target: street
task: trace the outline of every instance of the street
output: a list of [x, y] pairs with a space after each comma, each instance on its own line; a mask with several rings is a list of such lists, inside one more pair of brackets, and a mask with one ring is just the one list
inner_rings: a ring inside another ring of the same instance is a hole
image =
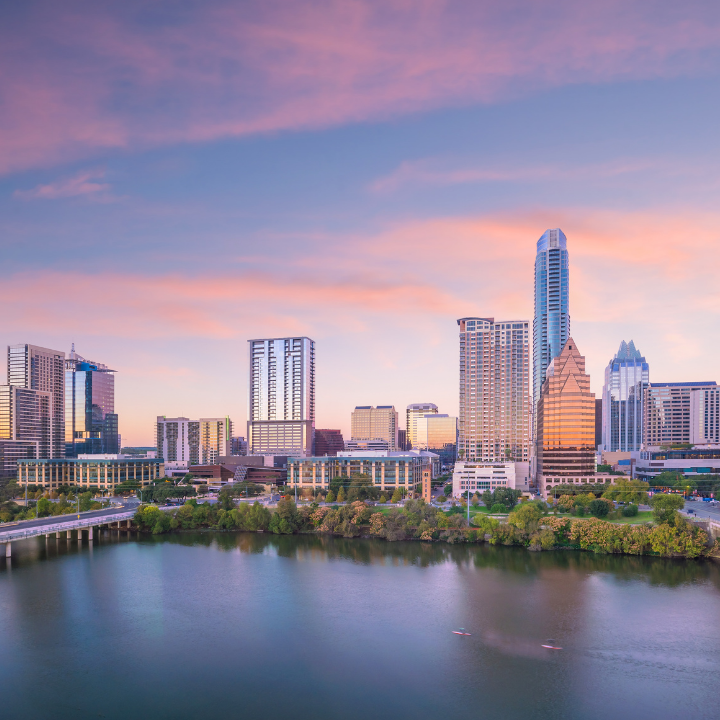
[[[37, 527], [41, 527], [45, 525], [56, 525], [67, 522], [72, 522], [77, 521], [78, 516], [77, 512], [72, 514], [53, 516], [38, 519], [22, 521], [15, 523], [8, 523], [0, 525], [0, 529], [7, 530], [24, 529]], [[138, 504], [137, 500], [131, 499], [129, 500], [123, 500], [123, 506], [119, 508], [106, 508], [98, 510], [80, 513], [82, 519], [119, 514], [127, 512]]]

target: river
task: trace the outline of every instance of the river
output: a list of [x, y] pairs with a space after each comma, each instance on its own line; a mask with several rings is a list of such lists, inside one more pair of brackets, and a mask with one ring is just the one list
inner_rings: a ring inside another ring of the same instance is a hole
[[[0, 712], [4, 720], [111, 718], [256, 718], [271, 720], [404, 718], [476, 719], [719, 718], [720, 710], [720, 566], [710, 561], [681, 561], [568, 552], [533, 553], [517, 548], [410, 543], [254, 534], [198, 534], [139, 538], [113, 533], [94, 542], [34, 539], [13, 544], [12, 563], [0, 559]], [[562, 651], [541, 648], [551, 638]], [[451, 633], [465, 627], [470, 637]]]

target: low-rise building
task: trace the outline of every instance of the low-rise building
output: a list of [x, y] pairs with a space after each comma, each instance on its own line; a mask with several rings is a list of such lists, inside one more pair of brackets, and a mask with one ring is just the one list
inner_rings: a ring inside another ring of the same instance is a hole
[[459, 461], [455, 463], [453, 475], [453, 497], [466, 496], [469, 490], [471, 495], [477, 492], [481, 494], [487, 490], [492, 491], [499, 488], [515, 489], [525, 492], [529, 492], [530, 476], [530, 462], [494, 462], [472, 461]]
[[334, 478], [361, 474], [369, 477], [377, 489], [391, 493], [398, 488], [411, 492], [419, 491], [423, 478], [423, 470], [433, 473], [433, 463], [439, 464], [439, 457], [431, 453], [407, 451], [380, 451], [350, 452], [346, 451], [335, 457], [288, 458], [287, 481], [289, 486], [299, 488], [327, 489]]
[[720, 446], [704, 448], [667, 449], [658, 448], [640, 451], [640, 459], [636, 461], [635, 470], [635, 477], [640, 480], [649, 481], [663, 472], [676, 472], [688, 477], [709, 474], [720, 474]]
[[79, 486], [114, 491], [116, 486], [128, 481], [135, 482], [142, 487], [165, 475], [163, 459], [153, 458], [133, 458], [120, 455], [104, 455], [57, 459], [30, 459], [18, 460], [18, 469], [17, 480], [20, 485], [36, 485], [52, 490], [64, 485]]

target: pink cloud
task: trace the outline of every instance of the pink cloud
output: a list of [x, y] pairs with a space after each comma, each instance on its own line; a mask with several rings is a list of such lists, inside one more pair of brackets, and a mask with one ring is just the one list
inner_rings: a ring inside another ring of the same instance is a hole
[[105, 170], [92, 170], [79, 173], [72, 177], [59, 180], [53, 183], [38, 186], [29, 190], [18, 190], [13, 193], [13, 197], [24, 199], [55, 199], [75, 197], [87, 195], [95, 195], [109, 192], [111, 185], [92, 181], [105, 176]]
[[191, 2], [164, 17], [146, 17], [147, 3], [131, 2], [120, 4], [29, 2], [0, 32], [0, 173], [87, 156], [111, 148], [140, 148], [161, 143], [210, 140], [254, 133], [309, 128], [380, 119], [435, 108], [501, 100], [540, 89], [569, 84], [697, 74], [715, 69], [720, 44], [720, 21], [712, 3], [689, 2], [682, 5], [631, 0], [579, 4], [571, 0], [518, 0], [501, 4], [490, 0], [425, 0], [419, 4], [395, 0], [309, 0], [239, 3]]

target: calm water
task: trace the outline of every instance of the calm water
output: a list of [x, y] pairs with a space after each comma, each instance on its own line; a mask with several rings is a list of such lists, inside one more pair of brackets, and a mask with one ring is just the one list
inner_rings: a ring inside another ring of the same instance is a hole
[[[575, 553], [532, 553], [514, 548], [471, 547], [241, 534], [176, 536], [157, 539], [102, 538], [92, 549], [76, 542], [33, 540], [15, 544], [11, 568], [0, 558], [0, 715], [3, 719], [166, 718], [358, 719], [379, 718], [570, 718], [720, 718], [720, 566], [710, 563], [612, 557]], [[551, 637], [564, 647], [563, 652], [544, 651], [539, 645]], [[473, 637], [451, 635], [458, 626], [466, 628]]]

